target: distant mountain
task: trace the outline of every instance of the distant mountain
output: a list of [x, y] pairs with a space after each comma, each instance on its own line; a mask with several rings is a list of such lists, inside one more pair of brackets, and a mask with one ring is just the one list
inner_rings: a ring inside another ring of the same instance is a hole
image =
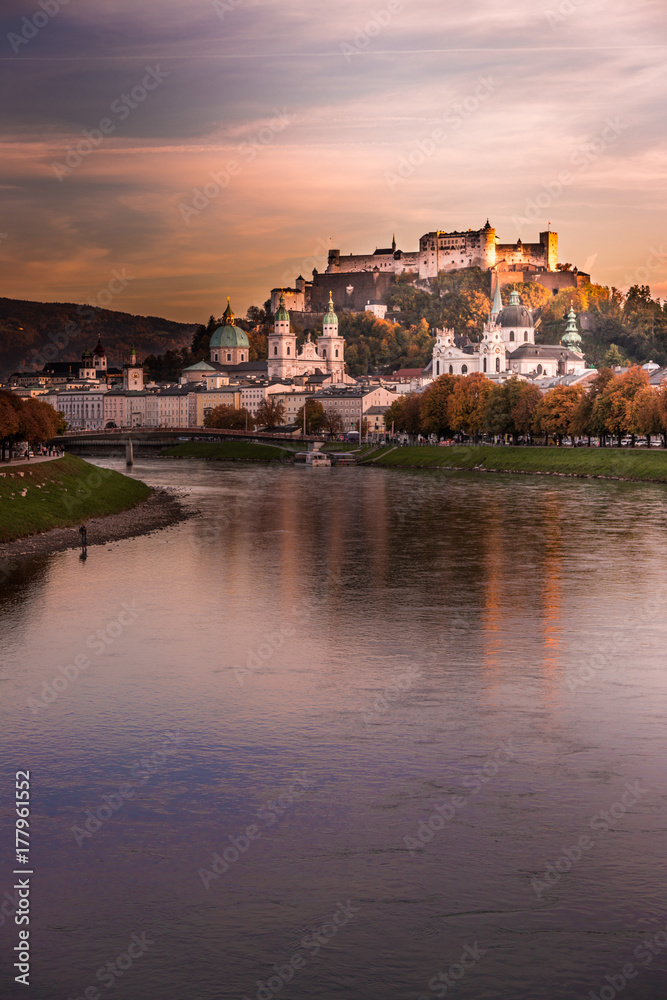
[[135, 346], [140, 361], [144, 356], [190, 347], [197, 324], [185, 324], [154, 317], [137, 316], [127, 313], [71, 303], [46, 303], [0, 298], [0, 378], [19, 370], [40, 370], [47, 361], [70, 361], [79, 359], [84, 348], [92, 349], [100, 337], [106, 350], [110, 367], [119, 367], [129, 354], [131, 347]]

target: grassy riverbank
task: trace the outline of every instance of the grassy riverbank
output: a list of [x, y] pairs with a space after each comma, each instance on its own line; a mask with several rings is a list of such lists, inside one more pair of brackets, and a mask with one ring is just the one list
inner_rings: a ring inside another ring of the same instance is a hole
[[73, 455], [67, 455], [61, 459], [36, 464], [31, 467], [28, 462], [15, 466], [8, 464], [0, 465], [0, 542], [6, 542], [44, 532], [53, 528], [80, 525], [90, 518], [114, 514], [127, 510], [149, 497], [152, 491], [147, 485], [111, 470], [98, 468]]
[[162, 457], [185, 458], [200, 458], [212, 460], [237, 461], [259, 461], [263, 462], [280, 461], [292, 461], [295, 451], [271, 445], [257, 444], [245, 441], [223, 441], [218, 443], [201, 443], [193, 442], [183, 443], [166, 449], [161, 452]]
[[386, 449], [369, 457], [367, 464], [384, 467], [478, 469], [489, 471], [611, 478], [644, 481], [667, 482], [667, 451], [657, 450], [603, 448], [509, 447], [482, 446], [418, 447], [400, 447], [393, 450]]

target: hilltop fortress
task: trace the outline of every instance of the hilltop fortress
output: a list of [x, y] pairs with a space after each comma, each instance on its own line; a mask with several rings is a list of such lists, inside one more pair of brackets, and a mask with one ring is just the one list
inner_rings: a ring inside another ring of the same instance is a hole
[[488, 220], [482, 229], [459, 232], [433, 231], [422, 236], [417, 251], [403, 251], [398, 249], [394, 238], [390, 247], [378, 248], [371, 254], [341, 254], [340, 249], [330, 249], [326, 271], [321, 274], [314, 269], [311, 281], [299, 275], [293, 288], [271, 289], [271, 311], [277, 310], [282, 292], [288, 310], [305, 315], [324, 313], [331, 290], [336, 309], [362, 311], [370, 304], [379, 302], [399, 275], [406, 272], [416, 275], [416, 281], [427, 283], [441, 272], [473, 267], [495, 272], [497, 278], [493, 285], [502, 285], [512, 282], [538, 282], [556, 293], [563, 288], [579, 287], [591, 277], [575, 269], [571, 271], [558, 271], [558, 234], [549, 230], [539, 234], [539, 243], [524, 243], [520, 238], [514, 243], [502, 243]]

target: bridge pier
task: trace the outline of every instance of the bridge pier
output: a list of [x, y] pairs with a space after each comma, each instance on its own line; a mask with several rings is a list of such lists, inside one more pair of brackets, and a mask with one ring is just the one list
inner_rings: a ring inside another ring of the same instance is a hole
[[131, 439], [129, 439], [126, 444], [126, 466], [130, 468], [133, 464], [133, 443]]

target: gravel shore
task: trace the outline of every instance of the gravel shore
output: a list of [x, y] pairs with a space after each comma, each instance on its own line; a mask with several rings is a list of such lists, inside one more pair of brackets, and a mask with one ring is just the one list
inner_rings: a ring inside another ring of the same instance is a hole
[[[180, 522], [191, 516], [185, 509], [177, 497], [163, 490], [156, 489], [148, 499], [125, 511], [112, 515], [88, 519], [86, 523], [88, 547], [145, 534]], [[79, 547], [80, 541], [78, 526], [59, 528], [10, 542], [0, 544], [0, 560], [22, 556], [37, 556]]]

